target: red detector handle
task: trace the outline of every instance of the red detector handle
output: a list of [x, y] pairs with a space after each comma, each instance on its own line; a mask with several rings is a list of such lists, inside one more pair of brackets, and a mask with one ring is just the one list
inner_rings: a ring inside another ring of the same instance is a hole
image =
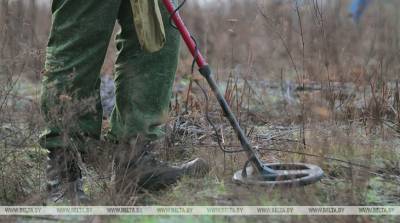
[[171, 0], [163, 0], [163, 2], [168, 11], [172, 16], [172, 19], [174, 22], [189, 50], [193, 57], [194, 57], [199, 68], [200, 69], [206, 66], [208, 64], [207, 63], [204, 58], [200, 51], [196, 48], [196, 44], [194, 40], [192, 38], [190, 33], [184, 23], [180, 15], [179, 16], [179, 12], [175, 11], [175, 7]]

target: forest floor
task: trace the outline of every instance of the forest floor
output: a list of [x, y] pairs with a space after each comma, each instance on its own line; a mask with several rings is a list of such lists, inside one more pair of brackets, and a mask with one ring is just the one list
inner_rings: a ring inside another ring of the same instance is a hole
[[[261, 206], [368, 205], [399, 205], [400, 197], [399, 134], [390, 122], [383, 122], [371, 124], [360, 119], [346, 119], [341, 109], [331, 112], [320, 105], [327, 103], [320, 97], [314, 96], [322, 94], [320, 89], [298, 92], [292, 91], [288, 97], [288, 87], [264, 87], [264, 92], [257, 90], [246, 100], [244, 95], [239, 103], [233, 89], [243, 95], [245, 87], [230, 83], [221, 84], [221, 88], [225, 93], [252, 143], [258, 147], [264, 161], [269, 162], [304, 162], [318, 165], [324, 170], [325, 176], [320, 182], [304, 187], [288, 188], [247, 186], [237, 185], [232, 182], [233, 173], [242, 168], [246, 158], [243, 153], [225, 154], [219, 148], [214, 130], [205, 117], [204, 101], [200, 103], [202, 96], [195, 88], [186, 112], [182, 111], [186, 103], [178, 104], [176, 100], [183, 101], [185, 93], [180, 94], [172, 105], [171, 118], [165, 128], [167, 133], [163, 150], [158, 152], [161, 158], [174, 163], [186, 160], [198, 156], [204, 158], [212, 167], [210, 172], [205, 178], [199, 179], [184, 178], [171, 188], [154, 193], [131, 194], [134, 205], [174, 205], [187, 206], [220, 205]], [[20, 118], [20, 124], [2, 125], [2, 136], [13, 135], [16, 142], [25, 143], [16, 150], [3, 144], [1, 158], [8, 161], [11, 165], [2, 165], [2, 197], [10, 204], [40, 205], [38, 194], [44, 194], [44, 167], [46, 152], [34, 143], [39, 131], [21, 132], [25, 123]], [[100, 173], [88, 166], [85, 174], [86, 190], [91, 197], [95, 205], [110, 204], [107, 195], [110, 185], [108, 173]], [[227, 149], [239, 149], [240, 145], [233, 131], [224, 118], [214, 100], [210, 98], [208, 115], [219, 131], [219, 136]], [[268, 218], [276, 222], [310, 221], [315, 222], [328, 219], [332, 222], [364, 222], [370, 220], [381, 222], [394, 221], [396, 217], [323, 217], [288, 216]], [[54, 219], [18, 218], [17, 221], [23, 222], [27, 221], [36, 222], [59, 220], [70, 222], [80, 221], [105, 222], [160, 222], [154, 217], [134, 217], [100, 218], [67, 217]], [[165, 217], [163, 222], [216, 222], [228, 220], [232, 222], [244, 222], [244, 218], [202, 216], [194, 218], [172, 217]], [[25, 84], [18, 93], [23, 100], [12, 106], [14, 109], [23, 108], [37, 97], [37, 87]], [[308, 94], [318, 99], [319, 103], [302, 111], [306, 102], [298, 94]], [[253, 217], [254, 222], [265, 222], [265, 217]], [[308, 120], [304, 121], [300, 116], [307, 113]], [[261, 89], [254, 85], [251, 89]], [[353, 96], [352, 103], [357, 105]], [[8, 141], [10, 146], [14, 141]]]

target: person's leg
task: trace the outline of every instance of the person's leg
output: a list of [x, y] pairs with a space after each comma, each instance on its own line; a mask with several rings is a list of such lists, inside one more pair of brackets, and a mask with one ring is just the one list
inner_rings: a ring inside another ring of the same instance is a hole
[[64, 145], [65, 131], [69, 131], [71, 137], [76, 136], [99, 138], [101, 133], [102, 113], [99, 90], [100, 84], [100, 70], [104, 60], [107, 48], [119, 10], [120, 0], [104, 0], [100, 2], [95, 0], [78, 1], [74, 0], [53, 0], [52, 9], [52, 27], [46, 52], [45, 70], [43, 75], [41, 105], [46, 120], [47, 130], [42, 136], [40, 141], [43, 147], [50, 149], [59, 147]]
[[118, 57], [116, 63], [115, 75], [116, 89], [116, 106], [112, 112], [111, 125], [111, 137], [118, 141], [126, 142], [135, 137], [139, 134], [144, 135], [149, 139], [156, 139], [161, 137], [163, 133], [160, 127], [167, 119], [173, 84], [177, 67], [180, 41], [180, 35], [174, 28], [170, 26], [168, 21], [169, 15], [163, 5], [160, 5], [164, 21], [166, 36], [166, 44], [159, 52], [153, 53], [147, 53], [141, 49], [136, 32], [135, 32], [130, 4], [130, 0], [123, 0], [118, 17], [118, 21], [121, 26], [121, 31], [118, 35], [116, 40], [118, 52]]
[[180, 36], [177, 30], [170, 26], [168, 13], [160, 1], [160, 8], [162, 12], [166, 34], [166, 45], [157, 53], [146, 53], [141, 48], [134, 28], [132, 14], [129, 0], [123, 0], [118, 18], [122, 30], [117, 37], [118, 57], [116, 63], [116, 106], [113, 111], [111, 122], [111, 137], [120, 142], [120, 150], [116, 151], [115, 162], [116, 179], [115, 188], [119, 193], [125, 195], [143, 189], [156, 190], [175, 183], [184, 175], [195, 177], [204, 176], [208, 171], [208, 166], [204, 160], [196, 159], [179, 166], [172, 166], [156, 159], [150, 151], [160, 147], [157, 140], [164, 134], [160, 127], [168, 119], [169, 106], [178, 60]]
[[100, 71], [117, 16], [121, 0], [86, 0], [82, 1], [72, 0], [53, 0], [52, 7], [52, 27], [46, 52], [46, 59], [44, 75], [42, 81], [42, 91], [41, 104], [45, 119], [47, 128], [40, 140], [41, 146], [50, 150], [47, 174], [48, 180], [48, 187], [54, 202], [63, 195], [63, 184], [78, 192], [81, 192], [80, 169], [77, 163], [76, 150], [76, 145], [73, 141], [87, 137], [99, 138], [101, 133], [102, 113], [99, 88], [100, 84]]

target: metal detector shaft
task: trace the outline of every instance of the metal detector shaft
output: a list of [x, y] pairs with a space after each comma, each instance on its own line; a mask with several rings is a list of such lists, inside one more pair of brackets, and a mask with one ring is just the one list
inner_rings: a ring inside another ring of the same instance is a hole
[[236, 133], [242, 146], [245, 150], [249, 159], [252, 163], [255, 168], [260, 171], [264, 171], [266, 170], [259, 158], [258, 153], [252, 146], [246, 136], [244, 132], [240, 126], [236, 118], [228, 104], [218, 88], [218, 87], [212, 76], [212, 71], [208, 65], [205, 65], [198, 70], [201, 74], [207, 81], [209, 85], [217, 99], [220, 105], [226, 116]]
[[177, 28], [181, 34], [183, 39], [192, 55], [195, 59], [198, 66], [201, 74], [207, 81], [209, 85], [216, 97], [220, 105], [226, 116], [236, 133], [242, 146], [245, 150], [247, 155], [253, 166], [257, 170], [260, 172], [267, 172], [272, 173], [276, 172], [271, 168], [265, 167], [259, 158], [258, 152], [253, 148], [239, 124], [235, 116], [218, 87], [212, 76], [212, 71], [202, 55], [198, 50], [196, 44], [188, 30], [179, 14], [179, 12], [175, 11], [175, 7], [171, 0], [162, 0], [165, 6], [171, 15], [174, 22]]

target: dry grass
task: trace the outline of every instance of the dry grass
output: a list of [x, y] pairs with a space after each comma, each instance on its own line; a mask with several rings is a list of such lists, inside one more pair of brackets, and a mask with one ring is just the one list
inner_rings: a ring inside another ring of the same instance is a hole
[[[211, 164], [212, 170], [206, 178], [198, 180], [184, 179], [174, 187], [159, 193], [134, 195], [136, 204], [179, 205], [398, 205], [400, 200], [398, 187], [400, 170], [399, 153], [400, 113], [400, 92], [398, 84], [399, 54], [398, 2], [394, 0], [373, 3], [360, 24], [353, 24], [346, 15], [347, 0], [321, 2], [309, 0], [306, 5], [280, 4], [265, 0], [231, 0], [202, 5], [196, 1], [189, 1], [182, 13], [215, 70], [215, 76], [228, 101], [254, 145], [258, 146], [266, 161], [298, 161], [318, 164], [324, 169], [326, 176], [321, 182], [307, 187], [291, 189], [243, 187], [231, 184], [232, 173], [241, 168], [246, 158], [241, 154], [225, 154], [220, 151], [217, 141], [219, 136], [226, 149], [240, 149], [238, 141], [220, 111], [215, 100], [208, 91], [208, 114], [218, 130], [218, 136], [206, 118], [205, 97], [195, 80], [206, 89], [206, 84], [199, 77], [190, 75], [190, 65], [192, 61], [186, 50], [182, 50], [181, 59], [175, 86], [174, 97], [171, 101], [171, 117], [166, 126], [165, 148], [159, 154], [165, 159], [175, 163], [196, 156], [202, 156]], [[37, 145], [36, 140], [43, 124], [38, 105], [40, 70], [43, 63], [43, 52], [49, 25], [49, 13], [43, 8], [23, 7], [21, 1], [6, 1], [1, 2], [0, 39], [0, 78], [0, 161], [0, 204], [29, 204], [37, 200], [31, 195], [43, 192], [43, 163], [45, 155]], [[108, 175], [88, 167], [86, 175], [89, 183], [87, 189], [98, 204], [108, 204], [113, 199], [103, 195], [110, 189]], [[329, 217], [331, 222], [347, 222], [382, 221], [391, 219], [360, 217], [339, 218]], [[327, 218], [286, 217], [270, 219], [277, 222], [303, 221], [318, 222]], [[203, 217], [193, 221], [222, 221], [243, 222], [243, 219]], [[103, 70], [108, 74], [112, 68], [112, 46]], [[143, 222], [154, 222], [153, 218], [134, 219]], [[119, 222], [130, 221], [130, 218], [120, 218]], [[254, 218], [250, 219], [261, 223], [262, 219]], [[166, 221], [184, 220], [172, 218]], [[107, 222], [115, 219], [101, 219]]]

